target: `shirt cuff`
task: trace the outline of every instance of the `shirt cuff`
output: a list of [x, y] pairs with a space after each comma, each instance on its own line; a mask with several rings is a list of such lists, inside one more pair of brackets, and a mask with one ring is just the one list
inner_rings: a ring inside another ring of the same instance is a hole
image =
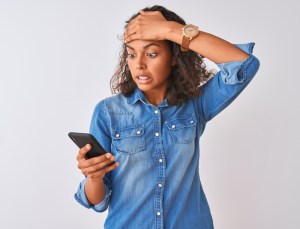
[[[222, 79], [225, 84], [229, 84], [233, 85], [236, 84], [243, 83], [247, 76], [246, 67], [255, 59], [256, 59], [252, 54], [255, 43], [251, 42], [252, 43], [244, 44], [235, 44], [235, 46], [250, 55], [246, 60], [242, 61], [236, 61], [217, 64], [220, 70], [221, 76]], [[251, 74], [249, 75], [255, 75], [253, 74], [249, 73]]]
[[100, 203], [95, 205], [91, 205], [88, 200], [85, 193], [85, 186], [87, 179], [84, 179], [80, 184], [78, 189], [74, 197], [78, 203], [85, 207], [89, 209], [92, 208], [94, 211], [99, 212], [104, 212], [108, 207], [109, 202], [110, 198], [110, 191], [107, 185], [105, 183], [105, 198]]

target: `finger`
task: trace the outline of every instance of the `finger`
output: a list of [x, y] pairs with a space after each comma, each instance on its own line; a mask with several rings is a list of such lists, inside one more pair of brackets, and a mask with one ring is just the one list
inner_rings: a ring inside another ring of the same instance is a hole
[[102, 176], [106, 174], [106, 173], [111, 171], [115, 169], [119, 166], [119, 162], [117, 162], [112, 165], [106, 167], [100, 170], [95, 171], [88, 174], [88, 177], [91, 177], [92, 179], [99, 178], [97, 177]]
[[102, 156], [95, 158], [94, 158], [90, 160], [91, 162], [91, 166], [88, 167], [91, 169], [97, 170], [101, 169], [115, 160], [115, 157], [110, 153], [108, 153], [106, 154], [101, 157]]
[[90, 167], [96, 166], [98, 164], [103, 163], [107, 164], [115, 160], [114, 156], [110, 153], [106, 153], [106, 154], [99, 156], [84, 160], [85, 161], [81, 161], [78, 165], [79, 170], [80, 169], [84, 169]]
[[91, 147], [91, 146], [92, 145], [88, 144], [86, 145], [80, 149], [78, 154], [77, 157], [77, 161], [84, 159], [85, 159], [86, 153], [90, 151]]
[[124, 37], [124, 43], [127, 44], [134, 40], [136, 40], [131, 36], [133, 35], [129, 36], [128, 35], [125, 39]]
[[134, 23], [135, 22], [130, 21], [125, 28], [125, 30], [128, 30], [135, 26]]
[[156, 15], [160, 13], [160, 11], [144, 11], [142, 10], [138, 12], [142, 15]]
[[134, 26], [133, 26], [126, 28], [126, 29], [124, 33], [124, 37], [125, 39], [129, 36], [135, 33], [136, 29], [136, 27]]
[[135, 40], [143, 40], [143, 38], [141, 34], [142, 33], [135, 32], [137, 33], [132, 34], [128, 36], [124, 39], [124, 43], [127, 44]]
[[116, 163], [112, 164], [110, 164], [114, 162], [115, 157], [113, 155], [111, 158], [106, 160], [102, 162], [86, 168], [81, 170], [83, 171], [82, 172], [86, 175], [88, 175], [97, 171], [103, 170], [106, 171], [106, 168], [111, 166], [115, 164]]
[[102, 169], [106, 166], [112, 163], [113, 161], [114, 163], [115, 157], [113, 156], [108, 154], [108, 157], [107, 155], [106, 160], [100, 162], [91, 167], [89, 167], [89, 169], [94, 170], [98, 170]]
[[91, 159], [80, 160], [78, 164], [78, 168], [82, 170], [86, 168], [91, 167], [95, 165], [103, 162], [107, 160], [110, 160], [111, 156], [112, 156], [111, 153], [107, 153], [105, 154], [97, 157], [89, 158]]

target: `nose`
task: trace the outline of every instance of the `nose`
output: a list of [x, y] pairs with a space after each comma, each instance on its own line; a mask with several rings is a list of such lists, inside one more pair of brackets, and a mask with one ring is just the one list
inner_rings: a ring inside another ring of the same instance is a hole
[[146, 68], [146, 65], [143, 57], [139, 57], [137, 60], [136, 65], [136, 69], [138, 70], [142, 70]]
[[137, 70], [144, 70], [145, 69], [144, 65], [137, 65]]

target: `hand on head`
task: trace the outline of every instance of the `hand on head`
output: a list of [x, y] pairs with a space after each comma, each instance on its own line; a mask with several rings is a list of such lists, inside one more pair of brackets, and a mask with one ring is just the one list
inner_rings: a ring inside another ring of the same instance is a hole
[[131, 41], [139, 39], [140, 40], [163, 40], [165, 39], [166, 29], [166, 23], [167, 21], [161, 13], [160, 11], [140, 11], [138, 16], [130, 21], [126, 27], [124, 34], [124, 42], [127, 43], [131, 42]]

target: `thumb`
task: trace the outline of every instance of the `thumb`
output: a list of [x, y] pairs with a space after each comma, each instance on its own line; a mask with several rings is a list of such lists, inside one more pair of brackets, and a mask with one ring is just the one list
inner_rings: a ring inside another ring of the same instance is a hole
[[79, 153], [77, 159], [77, 160], [84, 159], [86, 156], [87, 152], [89, 152], [91, 148], [91, 145], [90, 144], [86, 144], [84, 147], [80, 148]]

